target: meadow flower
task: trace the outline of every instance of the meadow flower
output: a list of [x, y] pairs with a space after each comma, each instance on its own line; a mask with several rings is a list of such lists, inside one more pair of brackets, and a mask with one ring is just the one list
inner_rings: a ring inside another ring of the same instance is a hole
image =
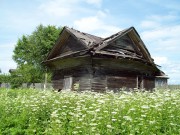
[[134, 108], [132, 108], [128, 110], [132, 111], [135, 111], [137, 109]]
[[149, 106], [145, 105], [141, 106], [142, 109], [149, 109]]
[[110, 129], [112, 129], [114, 128], [110, 125], [105, 126]]
[[54, 121], [59, 124], [60, 122], [61, 124], [61, 121], [57, 119]]
[[97, 100], [98, 102], [104, 104], [106, 102], [103, 100]]
[[80, 129], [82, 127], [78, 127], [77, 125], [76, 129]]
[[58, 117], [57, 110], [56, 110], [51, 113], [51, 117], [54, 118]]
[[154, 119], [153, 121], [149, 121], [150, 126], [151, 125], [156, 123], [156, 121]]
[[118, 113], [116, 112], [110, 112], [115, 115], [116, 114]]
[[141, 117], [146, 117], [146, 115], [141, 115]]
[[74, 131], [71, 133], [75, 134], [78, 134], [78, 131]]
[[96, 131], [96, 127], [91, 127], [91, 131], [93, 132]]
[[112, 119], [112, 121], [117, 121], [117, 119]]
[[88, 125], [93, 126], [97, 126], [99, 124], [95, 123], [91, 123]]
[[99, 112], [100, 112], [100, 109], [99, 108], [94, 111]]
[[129, 116], [123, 116], [124, 119], [128, 121], [132, 121], [132, 118]]

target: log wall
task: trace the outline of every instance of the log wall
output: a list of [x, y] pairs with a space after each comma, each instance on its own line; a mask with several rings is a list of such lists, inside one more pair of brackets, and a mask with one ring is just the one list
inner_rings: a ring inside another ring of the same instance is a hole
[[152, 78], [145, 77], [143, 80], [144, 87], [143, 85], [144, 89], [148, 90], [152, 90], [150, 89], [155, 88], [155, 80], [156, 79]]
[[132, 88], [132, 89], [137, 87], [136, 84], [136, 77], [121, 76], [108, 76], [107, 79], [107, 85], [108, 89], [116, 91], [119, 91], [121, 87], [122, 88], [126, 88], [127, 89]]

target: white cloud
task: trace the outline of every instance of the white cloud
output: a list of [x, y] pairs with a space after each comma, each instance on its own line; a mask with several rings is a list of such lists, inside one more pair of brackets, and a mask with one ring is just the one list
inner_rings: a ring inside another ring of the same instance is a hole
[[170, 51], [180, 51], [180, 46], [179, 48], [180, 42], [180, 37], [179, 39], [180, 31], [180, 25], [162, 25], [157, 28], [154, 28], [148, 29], [142, 32], [141, 35], [143, 40], [148, 43], [154, 47], [151, 49], [158, 51], [156, 50], [162, 51], [166, 51], [168, 53]]
[[144, 0], [147, 1], [149, 3], [157, 4], [158, 5], [164, 8], [166, 8], [172, 10], [179, 11], [180, 10], [179, 5], [180, 5], [180, 1], [176, 0], [168, 1], [169, 0], [164, 1], [166, 0]]
[[153, 57], [155, 61], [156, 64], [161, 66], [160, 69], [165, 72], [165, 74], [169, 76], [170, 80], [169, 78], [169, 84], [180, 84], [180, 75], [179, 77], [180, 73], [180, 62], [175, 61], [171, 60], [164, 56], [157, 56]]
[[142, 21], [140, 25], [142, 26], [140, 27], [147, 29], [145, 28], [150, 29], [157, 27], [159, 27], [160, 24], [154, 21], [146, 20], [144, 21]]
[[178, 62], [170, 62], [167, 66], [166, 68], [165, 66], [166, 70], [166, 71], [170, 78], [169, 80], [169, 84], [180, 84], [180, 75], [179, 77], [180, 73], [180, 63]]
[[0, 49], [5, 49], [8, 48], [6, 49], [10, 48], [14, 48], [15, 47], [15, 43], [13, 41], [12, 43], [0, 44]]
[[0, 64], [0, 68], [3, 74], [4, 73], [8, 73], [9, 71], [9, 69], [15, 69], [17, 66], [17, 64], [13, 61], [11, 59], [7, 59], [5, 60], [1, 60]]
[[149, 30], [142, 32], [142, 35], [145, 40], [153, 40], [160, 39], [164, 38], [162, 39], [169, 38], [179, 38], [180, 30], [180, 25], [176, 25], [172, 26], [161, 26], [161, 27], [150, 30]]
[[152, 20], [158, 22], [171, 21], [176, 20], [178, 17], [177, 16], [170, 13], [171, 14], [163, 15], [152, 15], [147, 18], [150, 20]]
[[150, 54], [156, 56], [154, 57], [155, 63], [163, 67], [159, 68], [163, 71], [170, 77], [169, 82], [171, 84], [180, 84], [180, 63], [175, 59], [180, 59], [180, 55], [178, 55], [180, 50], [180, 37], [179, 39], [180, 31], [180, 26], [179, 24], [175, 24], [173, 23], [178, 17], [172, 14], [171, 14], [164, 15], [161, 16], [159, 15], [153, 15], [149, 16], [146, 20], [141, 21], [140, 25], [144, 30], [141, 34], [143, 40], [147, 43], [148, 43], [150, 52], [153, 52]]
[[121, 30], [120, 28], [113, 25], [111, 25], [107, 23], [105, 22], [107, 21], [103, 21], [107, 19], [107, 15], [106, 13], [102, 11], [98, 11], [96, 15], [94, 16], [85, 17], [78, 20], [75, 20], [74, 23], [75, 28], [81, 31], [92, 33], [98, 36], [105, 37], [110, 36], [110, 35], [115, 33]]
[[83, 13], [78, 11], [85, 10], [83, 11], [88, 10], [90, 10], [84, 7], [79, 6], [84, 3], [92, 5], [96, 7], [100, 7], [102, 3], [102, 0], [47, 0], [49, 1], [45, 2], [39, 6], [39, 9], [40, 11], [45, 13], [51, 16], [58, 17], [64, 17], [71, 16], [71, 14], [78, 13], [76, 12], [81, 13]]
[[102, 0], [85, 0], [87, 3], [92, 4], [96, 6], [100, 7], [102, 3]]
[[53, 1], [48, 1], [39, 6], [40, 11], [41, 11], [49, 15], [54, 15], [52, 16], [58, 17], [70, 15], [71, 12], [72, 14], [72, 9], [69, 7], [76, 1], [72, 0], [67, 1], [65, 0], [51, 0]]
[[157, 57], [152, 57], [154, 58], [154, 62], [159, 65], [166, 64], [168, 64], [168, 58], [163, 56], [155, 56]]

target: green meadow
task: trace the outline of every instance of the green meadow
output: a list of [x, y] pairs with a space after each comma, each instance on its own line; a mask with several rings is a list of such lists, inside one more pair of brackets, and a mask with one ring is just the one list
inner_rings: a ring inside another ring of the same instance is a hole
[[180, 135], [180, 90], [159, 89], [152, 92], [144, 91], [146, 92], [130, 92], [122, 91], [118, 93], [109, 92], [105, 93], [85, 92], [77, 93], [79, 92], [64, 92], [44, 91], [29, 89], [18, 89], [14, 90], [10, 89], [0, 89], [0, 135], [34, 135], [32, 134], [40, 135], [95, 135]]

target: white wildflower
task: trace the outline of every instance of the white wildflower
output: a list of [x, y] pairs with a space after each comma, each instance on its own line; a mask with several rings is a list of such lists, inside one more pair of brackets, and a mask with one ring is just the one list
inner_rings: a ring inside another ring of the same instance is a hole
[[108, 125], [105, 127], [112, 129], [114, 128], [110, 125]]
[[52, 111], [51, 117], [56, 117], [54, 118], [58, 117], [57, 111], [56, 109], [53, 113]]
[[98, 102], [103, 104], [104, 103], [106, 102], [103, 100], [98, 100]]
[[99, 124], [95, 123], [91, 123], [88, 125], [93, 126], [97, 126]]
[[146, 115], [141, 115], [141, 117], [146, 117]]
[[57, 119], [57, 120], [54, 121], [57, 123], [61, 123], [61, 121]]
[[71, 133], [75, 134], [78, 134], [78, 131], [74, 131]]
[[99, 108], [94, 111], [99, 112], [100, 112], [100, 109]]
[[112, 119], [112, 121], [117, 121], [117, 119]]
[[149, 109], [149, 106], [145, 105], [141, 106], [142, 109]]
[[78, 127], [77, 125], [76, 129], [80, 129], [82, 127]]
[[149, 121], [149, 124], [155, 124], [156, 122], [154, 119], [153, 121]]
[[66, 108], [68, 107], [65, 105], [61, 107]]
[[135, 111], [135, 108], [131, 108], [130, 111]]
[[132, 121], [132, 118], [129, 116], [123, 116], [124, 119], [128, 121]]
[[110, 112], [113, 114], [117, 114], [117, 112]]

